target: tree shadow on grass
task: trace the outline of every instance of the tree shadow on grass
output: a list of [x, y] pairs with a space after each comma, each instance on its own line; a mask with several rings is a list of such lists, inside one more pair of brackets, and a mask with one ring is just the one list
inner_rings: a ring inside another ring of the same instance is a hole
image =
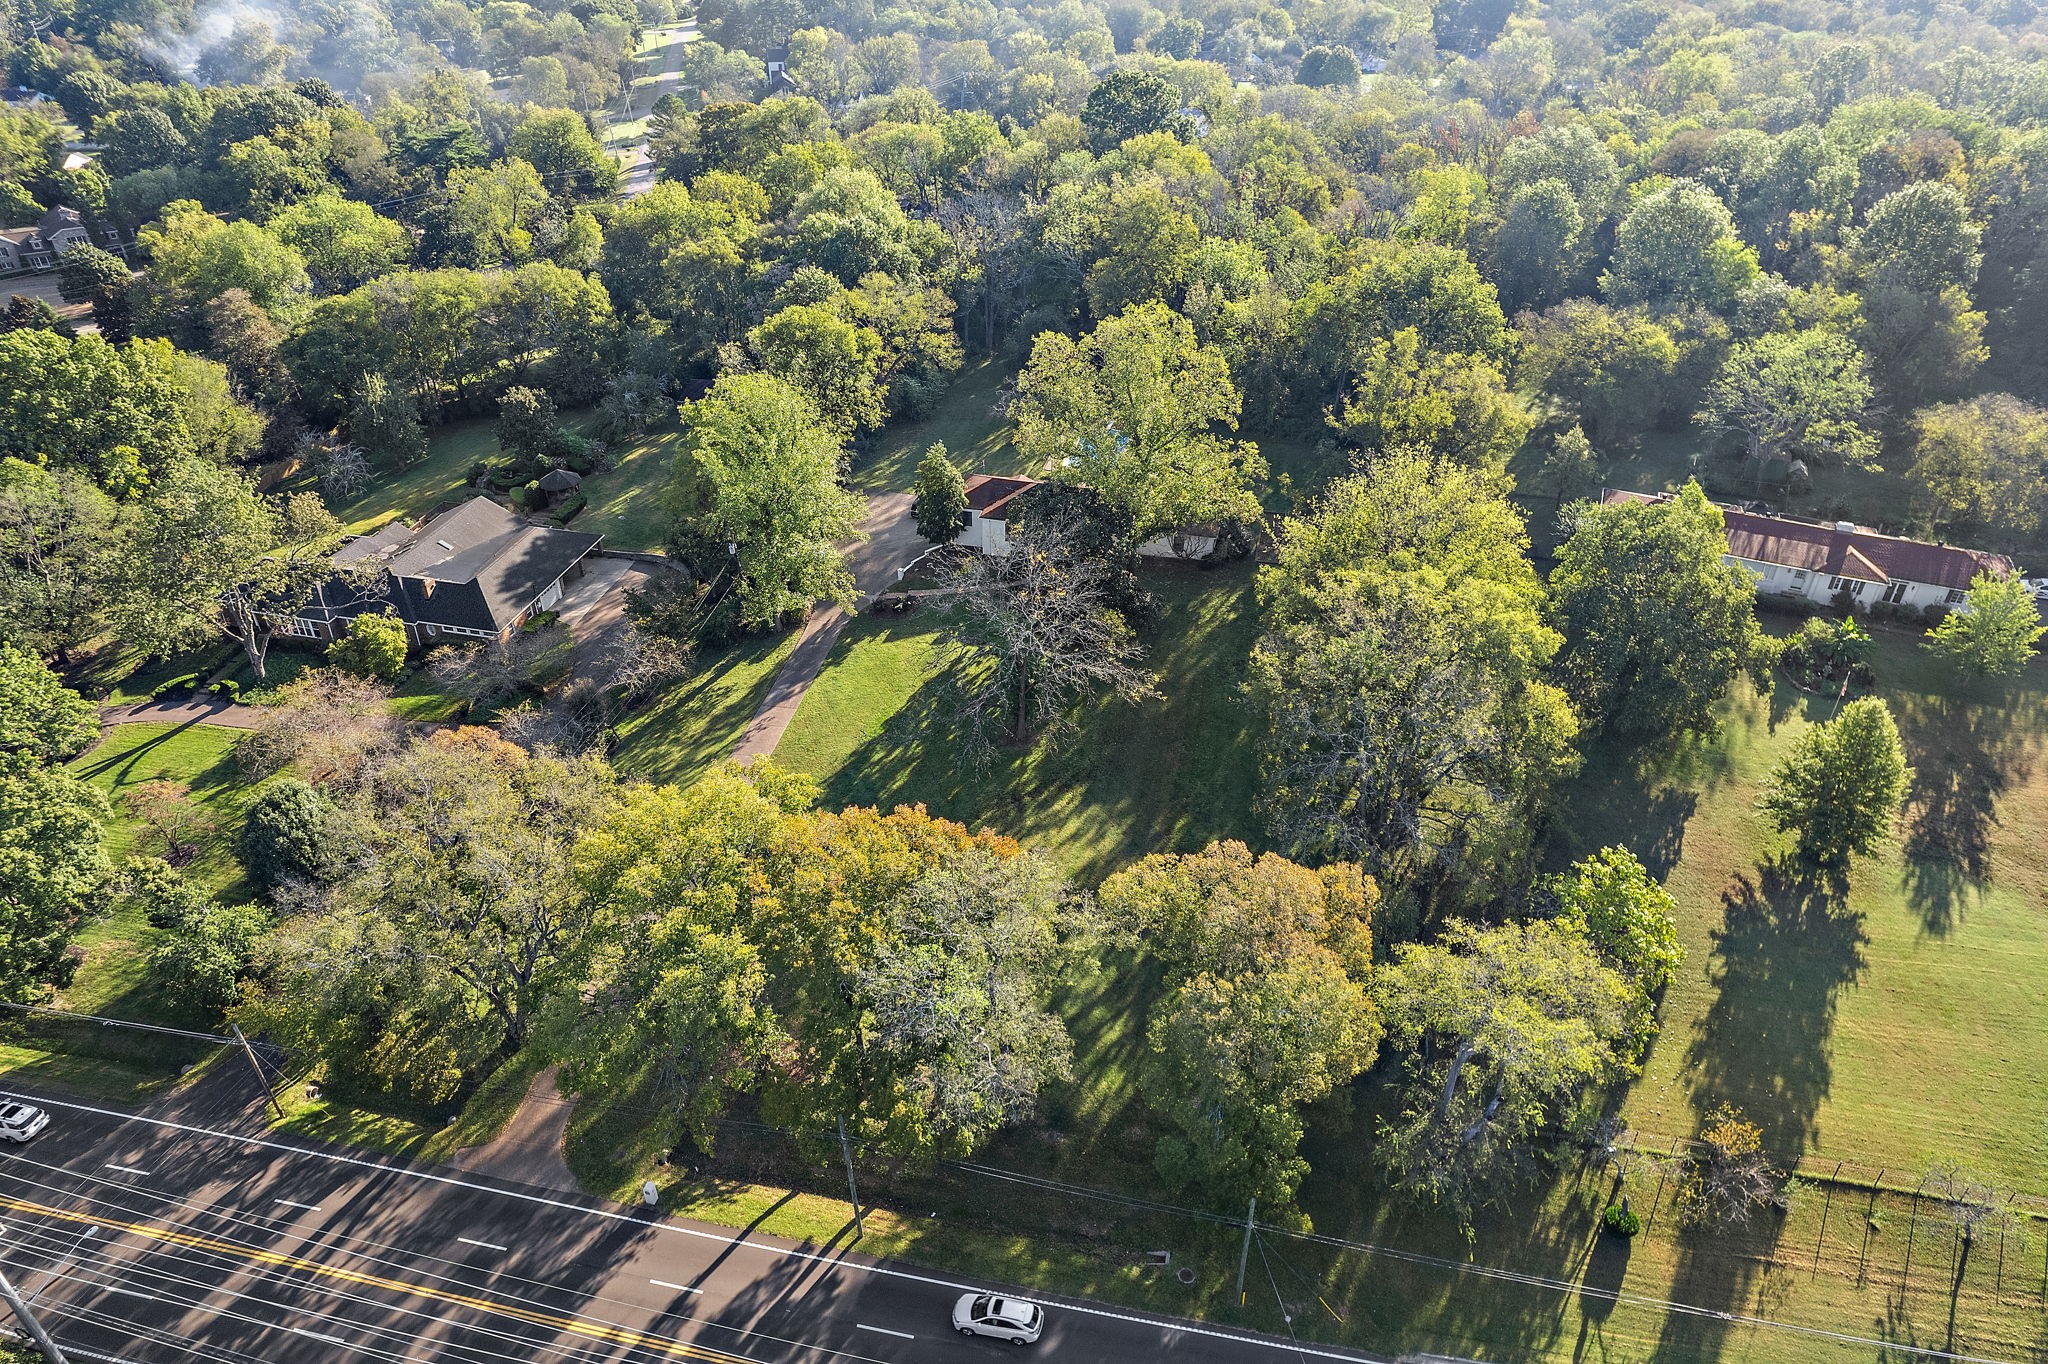
[[[616, 764], [631, 775], [659, 782], [685, 783], [693, 781], [729, 757], [771, 688], [779, 665], [760, 666], [791, 642], [789, 634], [771, 632], [747, 637], [725, 650], [705, 656], [688, 677], [664, 691], [654, 702], [621, 725], [623, 739], [613, 757]], [[748, 680], [742, 676], [747, 669], [758, 669], [758, 675]]]
[[[1595, 747], [1581, 772], [1558, 794], [1557, 809], [1573, 811], [1570, 823], [1557, 825], [1547, 844], [1548, 861], [1557, 867], [1594, 851], [1597, 845], [1618, 844], [1632, 851], [1656, 879], [1666, 878], [1683, 853], [1686, 828], [1696, 811], [1701, 792], [1714, 784], [1726, 764], [1704, 745], [1689, 754], [1658, 760], [1615, 744]], [[1583, 843], [1568, 836], [1578, 830], [1590, 831]]]
[[[1754, 874], [1738, 873], [1722, 893], [1724, 924], [1713, 931], [1708, 973], [1715, 999], [1694, 1027], [1686, 1057], [1692, 1080], [1692, 1104], [1700, 1120], [1721, 1103], [1731, 1103], [1762, 1128], [1766, 1149], [1789, 1153], [1809, 1150], [1816, 1140], [1817, 1113], [1833, 1082], [1829, 1045], [1839, 993], [1863, 976], [1866, 936], [1861, 916], [1847, 910], [1843, 883], [1782, 855], [1761, 863]], [[1741, 1313], [1766, 1289], [1772, 1250], [1782, 1224], [1775, 1212], [1765, 1209], [1744, 1228], [1684, 1233], [1671, 1298], [1713, 1313]], [[1731, 1325], [1715, 1316], [1673, 1315], [1666, 1322], [1653, 1357], [1660, 1364], [1703, 1364], [1721, 1357]]]
[[1241, 688], [1257, 620], [1249, 602], [1250, 566], [1238, 565], [1221, 571], [1147, 570], [1145, 581], [1159, 599], [1159, 620], [1146, 634], [1147, 664], [1159, 677], [1159, 695], [1133, 704], [1099, 696], [1074, 708], [1074, 728], [1055, 743], [997, 744], [982, 762], [972, 757], [962, 695], [973, 687], [944, 647], [935, 654], [942, 664], [882, 727], [824, 779], [823, 805], [924, 803], [933, 813], [972, 824], [985, 824], [1046, 849], [1081, 882], [1091, 883], [1138, 856], [1159, 851], [1192, 850], [1217, 837], [1257, 838], [1258, 824], [1250, 806], [1256, 781], [1255, 726]]
[[1971, 902], [1984, 894], [1991, 880], [1991, 841], [2001, 825], [1999, 806], [2005, 795], [2030, 779], [2043, 710], [2038, 694], [2030, 692], [2001, 698], [2003, 705], [1967, 695], [1907, 694], [1896, 701], [1902, 738], [1915, 771], [1904, 814], [1907, 897], [1930, 935], [1946, 936]]
[[1739, 872], [1722, 894], [1724, 924], [1713, 931], [1708, 976], [1716, 995], [1694, 1027], [1687, 1054], [1695, 1110], [1703, 1116], [1721, 1103], [1732, 1103], [1763, 1128], [1766, 1146], [1776, 1151], [1803, 1151], [1811, 1145], [1817, 1112], [1831, 1085], [1829, 1044], [1839, 991], [1858, 982], [1864, 970], [1866, 933], [1860, 916], [1846, 910], [1840, 887], [1783, 855], [1760, 864], [1754, 876]]

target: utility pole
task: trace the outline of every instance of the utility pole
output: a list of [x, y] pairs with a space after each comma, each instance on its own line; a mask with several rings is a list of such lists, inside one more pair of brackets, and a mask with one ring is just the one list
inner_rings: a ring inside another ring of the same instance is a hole
[[1242, 1307], [1244, 1300], [1244, 1284], [1248, 1262], [1248, 1257], [1255, 1225], [1256, 1197], [1250, 1199], [1245, 1234], [1241, 1250], [1240, 1263], [1237, 1279], [1237, 1289]]
[[286, 1116], [273, 1090], [271, 1081], [254, 1052], [252, 1046], [236, 1022], [229, 1024], [233, 1034], [256, 1076], [265, 1098], [280, 1121]]
[[838, 1135], [845, 1163], [856, 1228], [856, 1241], [864, 1236], [864, 1220], [855, 1180], [855, 1174], [850, 1145], [847, 1135], [843, 1115], [838, 1120]]
[[4, 1298], [40, 1352], [47, 1364], [69, 1364], [65, 1356], [24, 1302], [4, 1272], [0, 1272], [0, 1298]]

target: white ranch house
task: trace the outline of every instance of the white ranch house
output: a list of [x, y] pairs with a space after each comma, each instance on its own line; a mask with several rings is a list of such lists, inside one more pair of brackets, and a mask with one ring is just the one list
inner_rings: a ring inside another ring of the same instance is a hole
[[[1881, 533], [1846, 521], [1824, 524], [1752, 512], [1722, 504], [1730, 550], [1726, 561], [1740, 564], [1755, 577], [1758, 596], [1806, 599], [1828, 605], [1844, 590], [1859, 610], [1884, 602], [1910, 608], [1961, 606], [1970, 582], [1982, 572], [2005, 578], [2015, 570], [2011, 561], [2003, 556]], [[1600, 496], [1604, 504], [1663, 502], [1669, 497], [1606, 488]]]
[[[1027, 477], [975, 474], [965, 480], [967, 504], [963, 528], [952, 543], [994, 556], [1008, 555], [1010, 545], [1006, 521], [1013, 502], [1041, 482]], [[1198, 525], [1155, 537], [1140, 545], [1137, 552], [1142, 557], [1171, 560], [1201, 560], [1217, 550], [1222, 528], [1212, 525]]]

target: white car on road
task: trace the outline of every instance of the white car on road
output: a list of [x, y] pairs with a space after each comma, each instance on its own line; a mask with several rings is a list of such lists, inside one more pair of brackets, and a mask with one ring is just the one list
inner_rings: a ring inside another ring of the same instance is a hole
[[968, 1336], [987, 1336], [1020, 1345], [1036, 1342], [1043, 1331], [1044, 1313], [1039, 1306], [1019, 1299], [970, 1292], [958, 1298], [952, 1313], [952, 1324], [962, 1334]]
[[6, 1102], [0, 1109], [0, 1138], [17, 1143], [24, 1143], [39, 1134], [50, 1123], [47, 1111], [19, 1102]]

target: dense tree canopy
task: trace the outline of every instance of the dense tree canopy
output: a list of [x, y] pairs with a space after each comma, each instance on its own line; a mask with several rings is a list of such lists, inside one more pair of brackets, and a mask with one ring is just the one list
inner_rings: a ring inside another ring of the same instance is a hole
[[1298, 1107], [1321, 1097], [1371, 1064], [1381, 1027], [1365, 985], [1372, 967], [1370, 918], [1377, 901], [1376, 887], [1352, 864], [1338, 863], [1313, 871], [1269, 853], [1255, 858], [1242, 843], [1214, 843], [1198, 854], [1150, 856], [1103, 884], [1100, 905], [1166, 966], [1171, 992], [1154, 1008], [1149, 1035], [1150, 1058], [1139, 1078], [1149, 1105], [1173, 1126], [1156, 1147], [1160, 1172], [1225, 1206], [1254, 1194], [1268, 1207], [1289, 1203], [1306, 1165], [1295, 1152], [1303, 1131]]
[[1582, 715], [1619, 734], [1654, 740], [1712, 725], [1714, 705], [1757, 655], [1759, 632], [1754, 609], [1755, 583], [1747, 570], [1729, 561], [1723, 516], [1694, 482], [1670, 499], [1582, 507], [1549, 579], [1554, 619], [1565, 640], [1557, 664]]
[[840, 445], [805, 394], [779, 379], [758, 375], [726, 375], [705, 397], [684, 408], [685, 440], [679, 445], [669, 495], [676, 544], [706, 577], [726, 573], [743, 621], [769, 623], [821, 600], [850, 601], [853, 582], [838, 549], [858, 533], [863, 503], [839, 487]]
[[1574, 925], [1549, 922], [1512, 924], [1490, 929], [1454, 920], [1435, 944], [1402, 944], [1378, 975], [1376, 991], [1391, 1039], [1411, 1057], [1400, 1116], [1380, 1127], [1378, 1153], [1390, 1179], [1414, 1197], [1465, 1222], [1533, 1177], [1585, 1091], [1631, 1073], [1639, 1046], [1634, 988]]
[[1545, 620], [1543, 589], [1527, 559], [1527, 534], [1513, 508], [1480, 474], [1397, 456], [1364, 477], [1336, 481], [1308, 515], [1284, 522], [1276, 566], [1260, 571], [1259, 591], [1267, 628], [1253, 655], [1253, 678], [1270, 726], [1265, 743], [1266, 808], [1277, 837], [1305, 853], [1360, 858], [1375, 874], [1402, 886], [1463, 864], [1469, 873], [1526, 843], [1528, 819], [1553, 781], [1576, 766], [1577, 716], [1546, 674], [1562, 640]]
[[1223, 354], [1197, 341], [1190, 323], [1161, 304], [1149, 303], [1107, 320], [1078, 341], [1051, 332], [1039, 338], [1019, 385], [1017, 444], [1050, 478], [1092, 486], [1130, 515], [1138, 539], [1208, 521], [1255, 516], [1259, 507], [1250, 487], [1265, 467], [1255, 447], [1221, 434], [1235, 428], [1240, 403]]

